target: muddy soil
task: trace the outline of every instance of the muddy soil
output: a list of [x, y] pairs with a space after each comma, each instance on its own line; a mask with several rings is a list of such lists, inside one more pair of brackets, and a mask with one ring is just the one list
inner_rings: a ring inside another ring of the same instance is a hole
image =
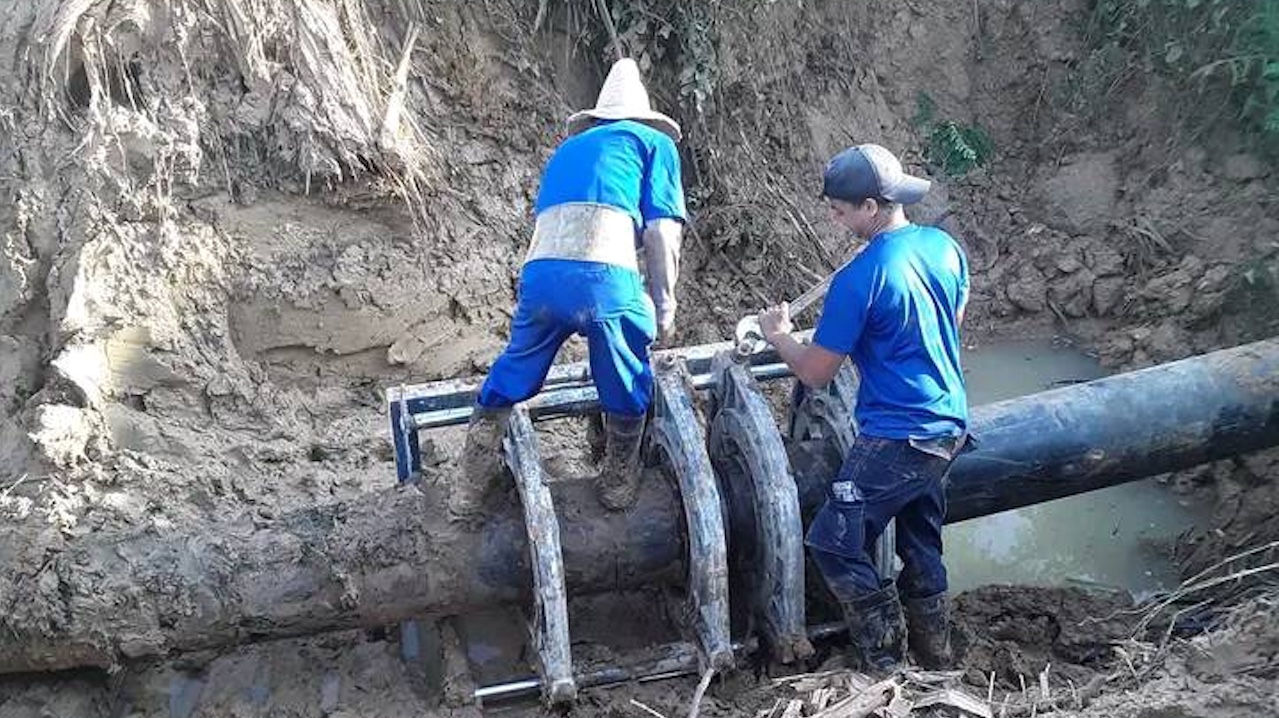
[[[0, 577], [0, 629], [33, 629], [16, 606], [65, 587], [41, 568], [59, 552], [147, 532], [191, 532], [214, 517], [267, 523], [280, 513], [386, 490], [395, 477], [382, 407], [383, 386], [483, 372], [505, 339], [538, 174], [568, 113], [591, 103], [608, 56], [590, 2], [530, 3], [458, 0], [73, 2], [39, 0], [0, 7], [0, 542], [23, 555], [29, 570]], [[1138, 70], [1101, 92], [1075, 80], [1096, 61], [1078, 28], [1086, 0], [846, 4], [846, 2], [663, 5], [621, 30], [647, 69], [656, 105], [682, 121], [692, 224], [679, 292], [681, 344], [723, 340], [742, 313], [805, 289], [849, 253], [814, 195], [826, 157], [852, 141], [876, 141], [896, 149], [937, 184], [916, 220], [942, 223], [968, 247], [975, 276], [968, 341], [1025, 331], [1073, 334], [1115, 368], [1141, 367], [1279, 332], [1279, 212], [1275, 172], [1228, 123], [1206, 137], [1180, 131], [1160, 108], [1173, 101], [1158, 77]], [[1279, 471], [1273, 451], [1166, 479], [1218, 509], [1218, 524], [1182, 547], [1190, 571], [1239, 548], [1278, 538]], [[325, 656], [348, 697], [324, 710], [390, 716], [421, 710], [397, 683], [394, 643], [352, 634], [243, 650], [219, 671], [255, 676], [257, 660], [279, 665], [274, 675], [300, 673], [290, 656]], [[117, 675], [28, 676], [2, 682], [0, 715], [162, 715], [185, 689], [160, 691], [176, 664]], [[1007, 634], [970, 635], [975, 672], [997, 671], [1002, 681], [1049, 660], [1088, 667], [1083, 637], [1038, 618], [1009, 621]], [[989, 165], [959, 179], [924, 165], [919, 111], [925, 97], [936, 117], [984, 126], [997, 149]], [[460, 433], [446, 430], [427, 440], [428, 463], [443, 464], [457, 453]], [[261, 705], [233, 708], [218, 698], [200, 715], [261, 715]], [[557, 446], [573, 448], [578, 429], [570, 422], [545, 430]], [[298, 694], [331, 696], [330, 678], [299, 678]], [[590, 458], [576, 448], [561, 453], [564, 473], [582, 473]], [[973, 608], [992, 605], [1021, 612], [1019, 593], [997, 594]], [[273, 706], [273, 715], [315, 715], [311, 701]], [[1077, 604], [1058, 598], [1043, 615], [1071, 614]], [[135, 706], [118, 703], [124, 694], [152, 696]], [[581, 343], [569, 343], [563, 358], [581, 358]]]

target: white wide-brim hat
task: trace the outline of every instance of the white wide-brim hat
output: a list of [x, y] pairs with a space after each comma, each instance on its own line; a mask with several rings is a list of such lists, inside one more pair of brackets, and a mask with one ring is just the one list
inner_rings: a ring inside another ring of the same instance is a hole
[[566, 120], [570, 135], [582, 131], [592, 120], [633, 120], [648, 124], [672, 137], [677, 142], [683, 137], [679, 124], [669, 117], [652, 109], [648, 93], [641, 79], [638, 66], [633, 59], [625, 58], [615, 62], [611, 68], [600, 91], [595, 108], [575, 112]]

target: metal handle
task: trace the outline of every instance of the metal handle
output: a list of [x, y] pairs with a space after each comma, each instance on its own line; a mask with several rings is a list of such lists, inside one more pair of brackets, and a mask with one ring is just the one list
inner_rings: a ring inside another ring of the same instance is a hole
[[823, 297], [828, 289], [831, 281], [834, 275], [832, 274], [823, 281], [807, 290], [789, 303], [791, 315], [794, 316], [806, 309], [817, 300]]

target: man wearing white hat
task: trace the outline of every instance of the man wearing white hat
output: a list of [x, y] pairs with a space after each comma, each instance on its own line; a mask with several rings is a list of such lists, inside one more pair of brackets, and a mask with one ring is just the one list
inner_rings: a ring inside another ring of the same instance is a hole
[[[789, 335], [792, 328], [786, 304], [760, 315], [762, 333], [806, 386], [822, 387], [833, 378], [847, 356], [856, 363], [860, 379], [855, 413], [859, 435], [827, 488], [827, 499], [810, 526], [805, 542], [829, 588], [842, 604], [851, 639], [865, 669], [888, 669], [902, 659], [904, 597], [910, 648], [924, 668], [939, 669], [950, 663], [946, 570], [942, 560], [942, 525], [945, 513], [944, 481], [953, 460], [966, 444], [968, 411], [960, 357], [959, 331], [969, 291], [968, 264], [961, 246], [943, 230], [909, 223], [902, 207], [922, 200], [931, 187], [928, 181], [905, 173], [898, 158], [880, 145], [862, 144], [838, 153], [826, 167], [822, 189], [835, 221], [869, 243], [858, 256], [833, 276], [811, 345], [802, 345]], [[879, 575], [869, 553], [889, 521], [896, 519], [896, 551], [905, 565], [899, 581]]]
[[[560, 345], [574, 333], [587, 339], [591, 372], [605, 416], [606, 450], [596, 483], [602, 505], [617, 511], [633, 505], [638, 487], [640, 443], [654, 385], [647, 349], [656, 337], [668, 338], [673, 330], [676, 305], [674, 297], [685, 208], [677, 143], [682, 134], [676, 121], [652, 109], [635, 61], [625, 58], [612, 65], [594, 108], [577, 112], [568, 119], [568, 134], [545, 166], [535, 207], [536, 225], [521, 274], [518, 301], [508, 346], [495, 362], [477, 398], [462, 457], [463, 480], [453, 487], [448, 506], [456, 516], [475, 515], [502, 472], [502, 441], [511, 406], [539, 392]], [[641, 277], [637, 253], [644, 250], [646, 277]]]

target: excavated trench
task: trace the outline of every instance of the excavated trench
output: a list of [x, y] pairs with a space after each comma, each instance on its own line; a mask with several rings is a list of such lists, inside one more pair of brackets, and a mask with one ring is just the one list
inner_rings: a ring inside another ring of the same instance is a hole
[[[199, 654], [145, 668], [136, 665], [127, 672], [128, 678], [109, 693], [116, 704], [150, 716], [166, 709], [170, 716], [217, 715], [220, 709], [262, 709], [274, 706], [324, 713], [338, 704], [363, 700], [367, 691], [383, 692], [387, 700], [432, 700], [473, 690], [468, 680], [498, 684], [532, 674], [531, 656], [520, 610], [470, 614], [449, 623], [444, 636], [456, 631], [461, 641], [451, 660], [440, 658], [440, 643], [459, 640], [438, 635], [429, 619], [422, 622], [414, 642], [394, 631], [334, 634], [322, 637], [273, 642], [233, 650], [211, 661]], [[582, 674], [628, 666], [654, 647], [680, 638], [670, 618], [679, 607], [663, 599], [661, 590], [584, 596], [571, 602], [575, 664]], [[965, 355], [978, 405], [986, 398], [999, 398], [1089, 379], [1096, 366], [1089, 358], [1057, 343], [1025, 342], [986, 345]], [[1114, 532], [1089, 557], [1070, 553], [1075, 544], [1060, 534], [1056, 545], [1033, 552], [1039, 560], [1058, 565], [1136, 564], [1131, 555], [1148, 547]], [[988, 611], [988, 601], [1027, 603], [1031, 607], [1064, 599], [1059, 592], [1022, 589], [1022, 598], [981, 591], [959, 597], [961, 616]], [[997, 551], [985, 556], [952, 558], [950, 564], [957, 583], [962, 583], [969, 571], [990, 570], [1002, 557]], [[1064, 500], [1062, 508], [1078, 516], [1095, 510], [1095, 503], [1113, 507], [1115, 501], [1101, 492]], [[1072, 577], [1050, 569], [1034, 575], [1037, 582], [1053, 584]], [[1095, 597], [1093, 611], [1127, 605], [1120, 597]], [[1143, 490], [1131, 495], [1147, 501], [1167, 491], [1164, 487], [1134, 484]], [[981, 376], [999, 377], [996, 396], [984, 395]], [[978, 527], [984, 522], [1023, 515], [1027, 508], [971, 522]], [[1076, 522], [1074, 529], [1082, 535], [1093, 533], [1096, 522]], [[1150, 510], [1133, 502], [1129, 514], [1145, 516]], [[408, 694], [390, 684], [397, 679], [405, 681]], [[375, 671], [379, 682], [370, 689], [368, 671]], [[389, 485], [391, 476], [379, 477]]]
[[[38, 0], [0, 6], [0, 565], [0, 634], [63, 630], [80, 575], [58, 574], [59, 559], [101, 556], [75, 568], [94, 579], [119, 545], [140, 536], [159, 544], [229, 521], [246, 537], [310, 510], [387, 493], [395, 473], [381, 397], [385, 386], [481, 373], [503, 342], [539, 170], [567, 113], [591, 103], [606, 55], [590, 2], [546, 3], [548, 15], [517, 1], [70, 2]], [[1271, 167], [1232, 126], [1202, 137], [1181, 131], [1160, 80], [1131, 63], [1106, 69], [1077, 25], [1094, 7], [1084, 0], [1037, 3], [761, 3], [749, 13], [732, 3], [652, 3], [619, 26], [633, 52], [646, 58], [655, 103], [683, 121], [692, 225], [682, 284], [680, 346], [723, 340], [741, 314], [807, 287], [844, 253], [812, 190], [825, 158], [850, 141], [882, 141], [936, 180], [936, 193], [914, 218], [945, 224], [968, 248], [975, 276], [966, 359], [975, 402], [990, 401], [1100, 374], [1090, 357], [1046, 337], [1071, 336], [1114, 369], [1138, 368], [1272, 335], [1279, 287], [1279, 222]], [[1279, 537], [1279, 468], [1273, 451], [955, 525], [946, 530], [958, 601], [958, 633], [972, 684], [1010, 689], [1051, 665], [1063, 691], [1112, 673], [1133, 626], [1109, 617], [1133, 595], [1153, 595], [1223, 557]], [[461, 666], [436, 659], [453, 629], [481, 684], [528, 674], [532, 662], [518, 617], [502, 611], [463, 618], [441, 638], [431, 623], [407, 642], [395, 626], [272, 641], [128, 664], [115, 674], [90, 670], [0, 678], [0, 717], [384, 716], [458, 712], [470, 687]], [[584, 668], [617, 665], [676, 635], [664, 598], [650, 589], [571, 601], [575, 655]], [[937, 121], [984, 127], [996, 149], [989, 166], [958, 178], [927, 162], [928, 106]], [[684, 710], [693, 686], [678, 682], [583, 696], [583, 714], [635, 715], [632, 696], [671, 714]], [[539, 425], [553, 475], [588, 472], [581, 420]], [[1184, 673], [1216, 682], [1196, 693], [1248, 705], [1255, 688], [1191, 663]], [[169, 590], [200, 565], [184, 565], [144, 586], [123, 582], [93, 607]], [[428, 466], [450, 465], [461, 433], [444, 429], [423, 442]], [[702, 715], [754, 713], [731, 700], [748, 692], [743, 670]], [[1088, 74], [1117, 69], [1105, 93], [1089, 94]], [[581, 359], [583, 347], [571, 344], [561, 359]]]

